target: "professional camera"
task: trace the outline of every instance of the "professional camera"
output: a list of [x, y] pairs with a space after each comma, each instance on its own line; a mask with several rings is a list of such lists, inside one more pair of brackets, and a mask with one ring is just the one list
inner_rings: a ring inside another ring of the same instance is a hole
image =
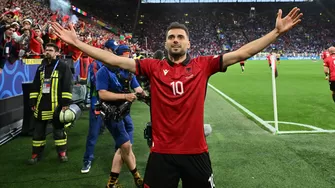
[[103, 102], [99, 101], [96, 105], [95, 103], [95, 114], [101, 116], [103, 120], [108, 121], [106, 120], [111, 120], [116, 122], [120, 121], [130, 112], [131, 102], [127, 101], [118, 106], [112, 103], [108, 102]]
[[150, 96], [144, 96], [141, 94], [137, 93], [136, 96], [138, 101], [139, 101], [146, 103], [149, 107], [150, 105]]
[[151, 147], [152, 145], [152, 129], [151, 122], [149, 122], [146, 124], [146, 128], [144, 130], [144, 137], [147, 141], [148, 146]]

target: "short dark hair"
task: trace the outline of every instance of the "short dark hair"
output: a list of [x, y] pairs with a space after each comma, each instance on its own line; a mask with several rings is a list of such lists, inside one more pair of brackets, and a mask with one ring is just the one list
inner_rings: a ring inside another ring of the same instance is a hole
[[59, 47], [54, 43], [50, 43], [46, 44], [46, 47], [53, 47], [56, 52], [59, 52]]
[[16, 29], [15, 25], [11, 25], [13, 24], [9, 25], [8, 27], [5, 27], [5, 30], [7, 30], [11, 28]]
[[183, 29], [186, 33], [186, 34], [189, 39], [189, 33], [188, 28], [183, 24], [178, 23], [180, 22], [172, 22], [168, 27], [166, 33], [166, 37], [167, 35], [169, 30], [174, 29]]

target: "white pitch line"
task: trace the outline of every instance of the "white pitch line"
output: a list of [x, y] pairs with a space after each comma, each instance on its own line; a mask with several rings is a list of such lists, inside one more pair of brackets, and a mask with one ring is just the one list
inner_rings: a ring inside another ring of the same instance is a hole
[[208, 86], [211, 88], [223, 97], [235, 105], [235, 106], [239, 108], [250, 116], [258, 122], [264, 126], [268, 129], [273, 133], [277, 132], [276, 131], [275, 128], [253, 113], [237, 102], [219, 90], [210, 84], [208, 82]]
[[321, 133], [335, 133], [335, 130], [303, 130], [299, 131], [278, 131], [277, 133], [278, 135], [287, 134], [298, 134], [298, 133], [302, 134], [306, 134]]
[[268, 123], [274, 123], [274, 121], [265, 121], [253, 113], [237, 102], [212, 85], [208, 83], [208, 86], [211, 88], [223, 97], [229, 101], [256, 120], [256, 121], [260, 123], [270, 130], [272, 133], [279, 134], [295, 134], [300, 133], [304, 134], [313, 133], [335, 133], [335, 130], [326, 130], [310, 125], [298, 123], [290, 122], [278, 121], [278, 123], [283, 124], [288, 124], [300, 126], [312, 129], [314, 130], [310, 130], [290, 131], [280, 131], [276, 132], [275, 128], [271, 125]]
[[[322, 131], [323, 131], [325, 130], [318, 127], [306, 124], [296, 123], [292, 122], [278, 121], [278, 123], [282, 124], [295, 125], [308, 128], [315, 130]], [[274, 123], [274, 121], [266, 121], [264, 122], [270, 123]]]

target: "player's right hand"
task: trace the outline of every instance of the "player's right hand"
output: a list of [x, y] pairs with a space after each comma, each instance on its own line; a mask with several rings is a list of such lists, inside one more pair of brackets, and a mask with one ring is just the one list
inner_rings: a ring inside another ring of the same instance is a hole
[[36, 111], [36, 106], [34, 106], [32, 107], [31, 108], [32, 111]]
[[137, 99], [136, 94], [134, 93], [128, 93], [130, 94], [125, 94], [125, 97], [127, 101], [132, 102]]
[[54, 29], [54, 33], [62, 40], [67, 43], [73, 45], [79, 40], [77, 37], [76, 33], [72, 24], [69, 24], [69, 28], [67, 30], [58, 23], [56, 22], [52, 22], [50, 23], [53, 29]]

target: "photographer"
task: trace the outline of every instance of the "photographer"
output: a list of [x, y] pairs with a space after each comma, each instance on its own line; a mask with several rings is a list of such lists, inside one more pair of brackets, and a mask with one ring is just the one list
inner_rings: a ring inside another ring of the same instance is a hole
[[[96, 115], [95, 112], [95, 105], [99, 100], [99, 96], [96, 89], [97, 75], [97, 73], [103, 65], [102, 62], [98, 61], [99, 60], [95, 60], [90, 64], [89, 69], [89, 80], [88, 84], [90, 89], [90, 111], [89, 116], [90, 116], [88, 133], [86, 141], [86, 148], [83, 159], [83, 166], [81, 170], [81, 173], [87, 173], [89, 172], [92, 165], [92, 162], [94, 158], [94, 150], [98, 137], [99, 133], [103, 127], [104, 126], [101, 117]], [[114, 40], [110, 39], [104, 45], [104, 50], [114, 53], [115, 50], [117, 46]]]
[[[106, 126], [112, 135], [115, 141], [115, 147], [116, 151], [114, 157], [110, 176], [107, 187], [113, 187], [119, 185], [118, 178], [123, 162], [125, 162], [132, 174], [134, 178], [135, 183], [137, 187], [143, 187], [143, 181], [136, 167], [136, 160], [132, 150], [133, 136], [133, 125], [132, 120], [129, 114], [127, 114], [122, 120], [117, 122], [112, 120], [108, 120], [105, 122]], [[139, 85], [134, 75], [128, 71], [114, 67], [105, 67], [100, 68], [97, 74], [96, 86], [99, 94], [100, 100], [111, 105], [119, 107], [127, 101], [132, 102], [136, 99], [135, 93], [130, 93], [130, 87], [135, 90], [136, 93], [143, 93], [143, 89]], [[115, 51], [116, 55], [124, 57], [130, 57], [130, 51], [129, 47], [124, 45], [119, 45]]]

